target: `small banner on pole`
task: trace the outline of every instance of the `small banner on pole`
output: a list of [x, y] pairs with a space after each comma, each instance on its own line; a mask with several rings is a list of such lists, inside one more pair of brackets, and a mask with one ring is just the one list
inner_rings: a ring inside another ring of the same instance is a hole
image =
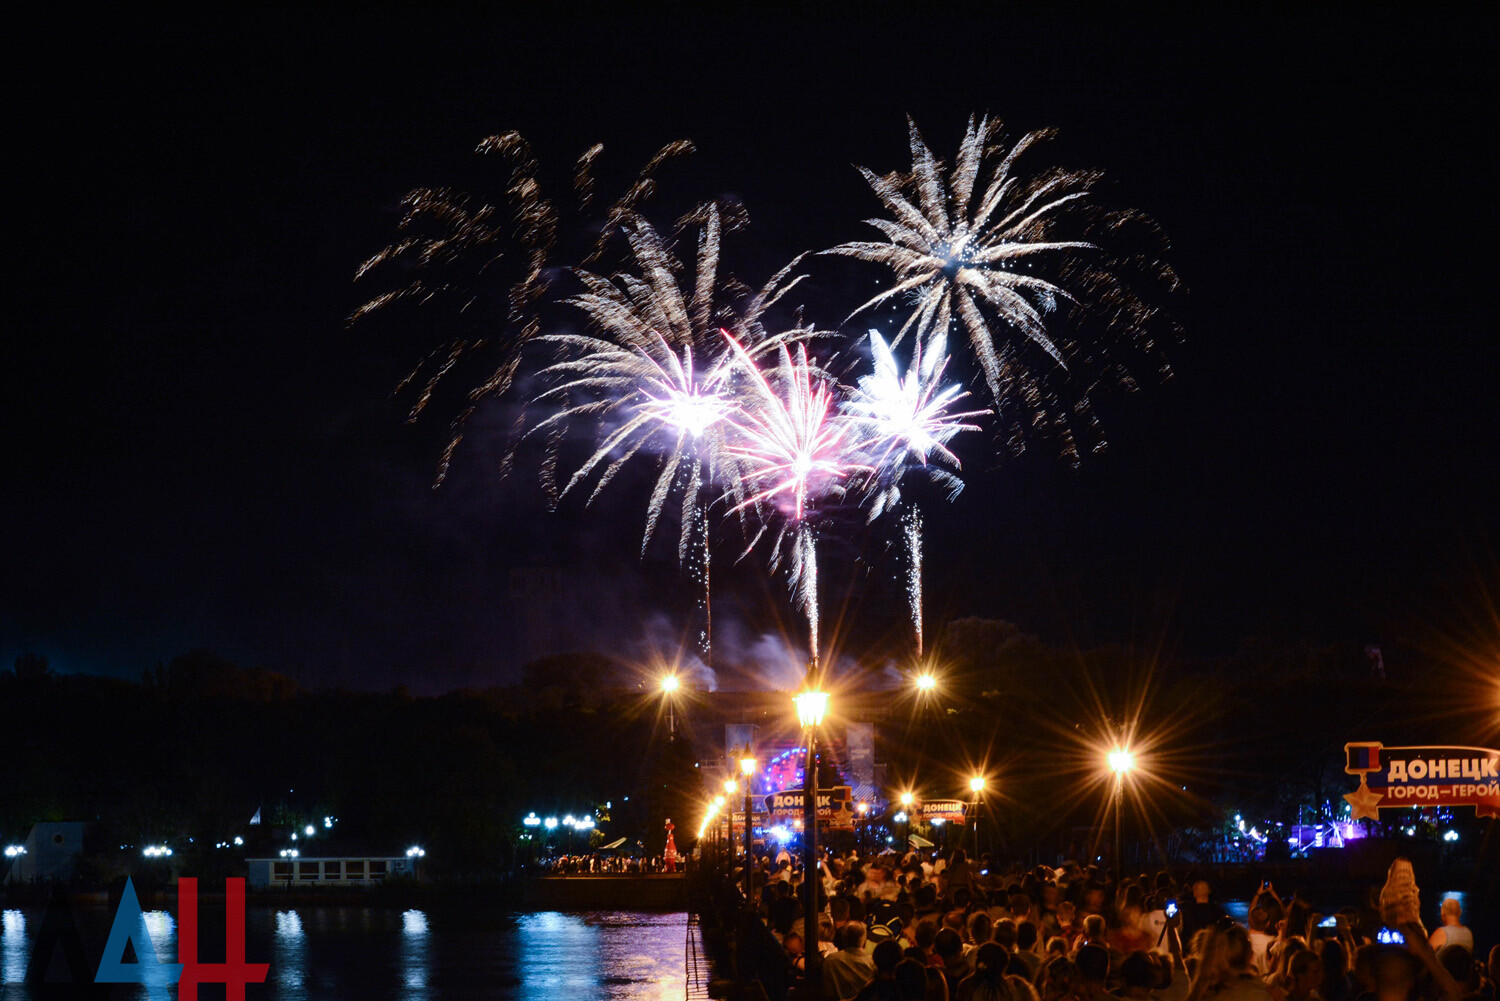
[[962, 824], [965, 820], [965, 804], [958, 800], [936, 800], [920, 804], [916, 812], [917, 818], [928, 823], [937, 820], [948, 823], [955, 823]]
[[1346, 743], [1346, 773], [1360, 776], [1359, 789], [1343, 797], [1350, 803], [1353, 819], [1378, 819], [1380, 809], [1412, 807], [1475, 807], [1478, 816], [1500, 816], [1500, 750], [1454, 746], [1386, 747], [1377, 742]]
[[[817, 807], [819, 821], [831, 829], [853, 830], [854, 822], [853, 790], [851, 785], [819, 789]], [[773, 793], [765, 797], [765, 805], [772, 824], [791, 824], [802, 819], [804, 799], [803, 789], [795, 789]]]

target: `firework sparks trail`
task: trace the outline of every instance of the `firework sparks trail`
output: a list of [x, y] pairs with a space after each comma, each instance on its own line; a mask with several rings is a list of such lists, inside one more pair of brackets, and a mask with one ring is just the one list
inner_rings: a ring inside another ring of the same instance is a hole
[[959, 459], [946, 445], [959, 432], [980, 428], [967, 420], [989, 414], [988, 409], [958, 412], [951, 408], [969, 395], [956, 384], [942, 385], [948, 362], [945, 332], [935, 330], [925, 342], [919, 338], [904, 376], [890, 347], [877, 331], [870, 330], [869, 339], [874, 366], [873, 373], [859, 377], [854, 394], [844, 404], [845, 413], [866, 426], [866, 437], [873, 443], [870, 512], [872, 522], [883, 513], [900, 509], [898, 540], [905, 552], [907, 567], [906, 588], [918, 657], [923, 650], [922, 551], [922, 516], [914, 502], [902, 503], [901, 483], [908, 472], [917, 472], [944, 488], [950, 501], [962, 488]]
[[576, 272], [585, 291], [567, 301], [587, 314], [597, 333], [544, 335], [565, 357], [540, 373], [553, 384], [532, 402], [555, 406], [557, 411], [532, 428], [547, 437], [554, 457], [569, 430], [590, 423], [598, 428], [598, 446], [555, 495], [558, 499], [594, 477], [591, 502], [627, 463], [643, 452], [661, 465], [648, 504], [642, 551], [647, 549], [668, 500], [677, 492], [682, 500], [679, 562], [701, 585], [700, 653], [711, 663], [709, 571], [711, 538], [707, 507], [713, 486], [736, 482], [735, 461], [724, 448], [728, 421], [738, 407], [732, 342], [753, 359], [786, 337], [812, 335], [809, 330], [771, 337], [762, 326], [761, 315], [802, 279], [790, 275], [799, 260], [792, 261], [757, 292], [744, 294], [736, 304], [720, 301], [740, 292], [737, 284], [719, 275], [720, 241], [724, 226], [718, 206], [710, 204], [690, 218], [700, 228], [696, 269], [690, 274], [678, 261], [669, 243], [644, 219], [627, 213], [620, 224], [629, 242], [634, 272], [608, 278], [585, 271]]
[[[452, 334], [420, 360], [396, 388], [397, 393], [418, 387], [408, 418], [414, 421], [427, 409], [440, 385], [453, 382], [477, 365], [479, 376], [450, 425], [451, 436], [440, 458], [435, 486], [442, 484], [471, 417], [486, 398], [505, 396], [520, 373], [523, 352], [541, 333], [543, 307], [549, 304], [557, 270], [554, 261], [560, 240], [562, 213], [557, 203], [544, 194], [537, 162], [526, 139], [514, 131], [484, 138], [475, 150], [479, 155], [497, 158], [509, 168], [503, 197], [490, 202], [451, 188], [417, 188], [406, 195], [395, 241], [363, 263], [356, 272], [356, 282], [390, 274], [398, 284], [365, 302], [348, 319], [352, 326], [404, 304], [421, 306], [426, 328], [442, 310], [450, 314], [442, 326]], [[691, 142], [678, 141], [659, 149], [620, 198], [603, 209], [603, 221], [582, 263], [596, 261], [626, 218], [655, 192], [655, 173], [667, 161], [694, 151]], [[595, 144], [577, 160], [573, 180], [579, 212], [588, 210], [594, 199], [593, 167], [603, 148]], [[502, 476], [513, 459], [508, 454], [501, 464]]]
[[[895, 340], [913, 328], [919, 338], [946, 332], [955, 318], [965, 328], [1013, 450], [1023, 448], [1022, 428], [1055, 434], [1066, 457], [1078, 460], [1077, 428], [1098, 432], [1088, 391], [1107, 379], [1133, 388], [1134, 378], [1122, 360], [1110, 357], [1103, 344], [1079, 345], [1049, 330], [1048, 317], [1060, 304], [1089, 309], [1105, 318], [1110, 332], [1124, 336], [1149, 355], [1157, 350], [1146, 328], [1156, 311], [1146, 306], [1125, 280], [1126, 273], [1176, 288], [1176, 274], [1151, 251], [1118, 260], [1104, 246], [1124, 231], [1147, 233], [1164, 245], [1151, 219], [1133, 210], [1103, 210], [1093, 203], [1102, 173], [1052, 167], [1028, 176], [1019, 170], [1022, 155], [1054, 134], [1051, 130], [1033, 131], [1006, 148], [998, 121], [971, 118], [951, 170], [935, 158], [913, 123], [908, 122], [912, 170], [882, 175], [859, 168], [891, 217], [868, 220], [887, 240], [848, 242], [827, 251], [883, 265], [893, 272], [893, 283], [854, 312], [898, 299], [916, 304]], [[1068, 397], [1063, 396], [1059, 381], [1069, 384]], [[1005, 329], [1021, 335], [1017, 338], [1001, 336]]]
[[924, 648], [923, 578], [923, 521], [920, 508], [913, 504], [906, 512], [901, 524], [901, 536], [907, 552], [907, 578], [906, 587], [910, 617], [913, 625], [916, 657], [921, 658]]
[[816, 528], [810, 519], [819, 505], [843, 498], [854, 483], [876, 471], [864, 458], [868, 443], [861, 433], [861, 424], [838, 413], [834, 383], [809, 359], [805, 343], [797, 343], [795, 352], [784, 343], [777, 344], [779, 363], [770, 377], [745, 348], [732, 339], [730, 343], [749, 382], [740, 411], [730, 422], [732, 436], [727, 451], [743, 464], [738, 483], [743, 497], [733, 510], [752, 508], [779, 515], [780, 525], [773, 548], [772, 569], [778, 568], [784, 543], [790, 540], [789, 581], [796, 600], [808, 618], [811, 660], [816, 664], [819, 658], [819, 608]]

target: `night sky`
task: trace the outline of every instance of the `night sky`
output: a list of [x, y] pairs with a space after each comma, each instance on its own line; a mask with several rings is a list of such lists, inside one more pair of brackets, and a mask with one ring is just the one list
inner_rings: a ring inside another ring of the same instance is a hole
[[[517, 128], [558, 176], [594, 141], [621, 179], [667, 141], [691, 138], [699, 152], [662, 173], [662, 204], [733, 196], [751, 212], [736, 269], [756, 285], [793, 254], [863, 237], [878, 206], [851, 165], [905, 168], [905, 115], [912, 115], [940, 154], [951, 155], [969, 113], [995, 114], [1017, 129], [1058, 126], [1057, 160], [1108, 170], [1116, 196], [1159, 220], [1189, 292], [1173, 304], [1186, 333], [1170, 381], [1098, 400], [1111, 448], [1075, 470], [1039, 448], [1013, 460], [971, 440], [965, 493], [929, 516], [929, 618], [1005, 617], [1053, 642], [1156, 642], [1198, 657], [1230, 652], [1247, 639], [1394, 644], [1479, 597], [1500, 566], [1495, 323], [1482, 307], [1494, 290], [1494, 9], [1408, 6], [1308, 21], [1302, 14], [996, 16], [985, 6], [932, 18], [826, 6], [817, 18], [689, 11], [473, 21], [408, 13], [362, 23], [322, 15], [238, 24], [94, 20], [11, 40], [10, 247], [4, 378], [0, 665], [30, 649], [59, 669], [131, 676], [195, 647], [290, 674], [304, 684], [423, 690], [513, 682], [531, 641], [511, 595], [513, 569], [557, 567], [576, 602], [560, 613], [570, 645], [633, 656], [682, 632], [689, 599], [665, 549], [637, 558], [645, 495], [625, 481], [592, 508], [549, 513], [529, 471], [497, 480], [499, 407], [482, 413], [445, 486], [431, 490], [449, 412], [407, 424], [408, 399], [391, 393], [421, 350], [384, 330], [347, 329], [343, 320], [364, 297], [352, 272], [393, 236], [400, 196], [419, 184], [498, 189], [471, 151], [482, 136]], [[828, 604], [855, 656], [898, 628], [902, 612], [878, 547], [868, 547], [861, 577], [835, 557]], [[763, 634], [796, 621], [757, 557], [724, 576], [715, 613], [726, 655], [748, 657]], [[878, 272], [820, 263], [800, 300], [820, 324], [838, 324]]]

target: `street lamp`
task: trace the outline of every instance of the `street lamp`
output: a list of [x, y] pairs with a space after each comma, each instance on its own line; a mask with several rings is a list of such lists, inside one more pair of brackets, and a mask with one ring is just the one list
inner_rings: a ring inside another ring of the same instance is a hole
[[669, 715], [669, 740], [675, 741], [675, 705], [673, 697], [680, 687], [680, 682], [676, 674], [667, 674], [661, 679], [660, 688], [668, 705]]
[[818, 790], [815, 741], [817, 727], [823, 722], [830, 696], [809, 686], [794, 697], [800, 723], [807, 733], [804, 775], [803, 842], [805, 897], [804, 906], [804, 976], [815, 997], [821, 986], [819, 966], [820, 955], [817, 947], [819, 879], [817, 861], [817, 798]]
[[752, 778], [758, 765], [748, 742], [741, 754], [739, 762], [741, 772], [744, 777], [744, 818], [745, 878], [745, 895], [747, 904], [752, 906], [752, 894], [753, 852], [751, 822], [751, 796]]
[[977, 866], [979, 856], [979, 812], [981, 800], [981, 795], [985, 787], [985, 780], [983, 776], [976, 774], [970, 778], [969, 786], [974, 795], [974, 859]]
[[936, 677], [929, 671], [924, 671], [915, 677], [914, 684], [918, 691], [923, 694], [929, 694], [935, 690], [937, 683]]
[[910, 850], [910, 835], [911, 821], [910, 816], [914, 800], [913, 792], [906, 791], [901, 793], [899, 798], [903, 808], [902, 812], [905, 823], [905, 836], [903, 846], [903, 855]]
[[732, 824], [734, 805], [734, 797], [738, 790], [738, 785], [735, 779], [731, 777], [725, 779], [724, 784], [726, 803], [725, 826], [726, 836], [725, 840], [726, 848], [726, 872], [732, 871], [732, 863], [735, 846], [733, 836]]
[[863, 845], [863, 837], [867, 824], [867, 816], [869, 809], [869, 803], [861, 801], [856, 808], [858, 817], [857, 820], [859, 827], [856, 836], [856, 850], [862, 849]]
[[1107, 757], [1108, 764], [1115, 777], [1114, 797], [1115, 801], [1115, 890], [1117, 895], [1121, 885], [1123, 873], [1121, 818], [1121, 805], [1123, 797], [1123, 783], [1125, 775], [1134, 767], [1133, 755], [1127, 750], [1118, 748], [1109, 753]]

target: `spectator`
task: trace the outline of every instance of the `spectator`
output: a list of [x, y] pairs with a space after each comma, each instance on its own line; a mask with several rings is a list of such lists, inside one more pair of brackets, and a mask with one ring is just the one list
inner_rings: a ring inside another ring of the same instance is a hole
[[850, 922], [840, 928], [837, 951], [825, 956], [822, 962], [822, 981], [824, 994], [827, 998], [842, 1001], [853, 998], [867, 984], [875, 978], [876, 967], [870, 955], [865, 950], [866, 929], [862, 923]]

